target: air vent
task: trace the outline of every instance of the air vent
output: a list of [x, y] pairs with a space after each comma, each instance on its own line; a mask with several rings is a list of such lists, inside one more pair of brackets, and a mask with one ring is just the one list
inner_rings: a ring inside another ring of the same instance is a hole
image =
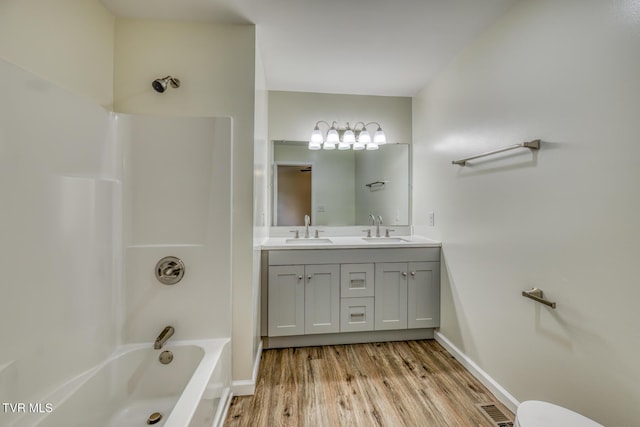
[[493, 403], [485, 403], [476, 405], [487, 418], [489, 420], [497, 427], [513, 427], [513, 421], [506, 415]]

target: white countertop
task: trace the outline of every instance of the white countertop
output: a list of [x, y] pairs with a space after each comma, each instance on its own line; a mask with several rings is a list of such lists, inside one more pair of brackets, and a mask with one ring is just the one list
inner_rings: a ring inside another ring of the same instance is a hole
[[281, 250], [304, 249], [355, 249], [378, 248], [413, 247], [441, 247], [441, 242], [414, 235], [415, 236], [393, 236], [390, 238], [381, 237], [379, 238], [373, 237], [366, 240], [361, 236], [325, 236], [318, 238], [311, 237], [307, 238], [277, 237], [268, 238], [262, 245], [262, 250]]

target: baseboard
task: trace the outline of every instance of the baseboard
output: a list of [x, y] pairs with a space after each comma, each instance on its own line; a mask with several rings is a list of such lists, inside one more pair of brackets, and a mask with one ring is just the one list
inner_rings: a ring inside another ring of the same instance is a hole
[[440, 331], [435, 332], [435, 340], [439, 343], [466, 368], [471, 374], [494, 394], [496, 398], [510, 410], [515, 413], [520, 402], [515, 399], [509, 392], [483, 370], [471, 359], [446, 338]]
[[234, 396], [242, 396], [253, 395], [255, 392], [256, 385], [263, 347], [262, 341], [260, 341], [255, 357], [252, 375], [252, 380], [244, 380], [232, 381], [231, 388]]

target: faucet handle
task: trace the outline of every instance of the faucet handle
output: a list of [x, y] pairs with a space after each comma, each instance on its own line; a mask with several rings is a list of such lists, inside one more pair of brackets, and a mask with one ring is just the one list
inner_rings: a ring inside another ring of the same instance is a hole
[[387, 228], [385, 232], [385, 237], [390, 237], [390, 232], [395, 231], [396, 231], [395, 229], [391, 229]]
[[326, 230], [320, 230], [316, 229], [315, 232], [315, 238], [319, 238], [319, 233], [323, 232], [322, 233], [326, 232], [324, 231]]
[[296, 239], [299, 238], [299, 230], [292, 230], [288, 231], [291, 233], [295, 233], [295, 236], [294, 236]]
[[375, 219], [374, 215], [370, 213], [368, 217], [368, 222], [369, 220], [370, 225], [374, 225], [375, 223]]
[[366, 232], [367, 234], [366, 238], [367, 237], [370, 238], [371, 236], [371, 229], [364, 229], [366, 230], [362, 230], [362, 232]]
[[377, 220], [378, 218], [378, 222], [381, 226], [383, 223], [383, 219], [381, 215], [378, 215]]

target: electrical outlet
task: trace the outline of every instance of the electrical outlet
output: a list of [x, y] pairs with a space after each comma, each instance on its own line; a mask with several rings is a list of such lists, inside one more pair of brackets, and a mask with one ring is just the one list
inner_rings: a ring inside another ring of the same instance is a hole
[[434, 216], [434, 212], [430, 212], [429, 211], [427, 220], [428, 226], [429, 226], [433, 227], [435, 224]]

